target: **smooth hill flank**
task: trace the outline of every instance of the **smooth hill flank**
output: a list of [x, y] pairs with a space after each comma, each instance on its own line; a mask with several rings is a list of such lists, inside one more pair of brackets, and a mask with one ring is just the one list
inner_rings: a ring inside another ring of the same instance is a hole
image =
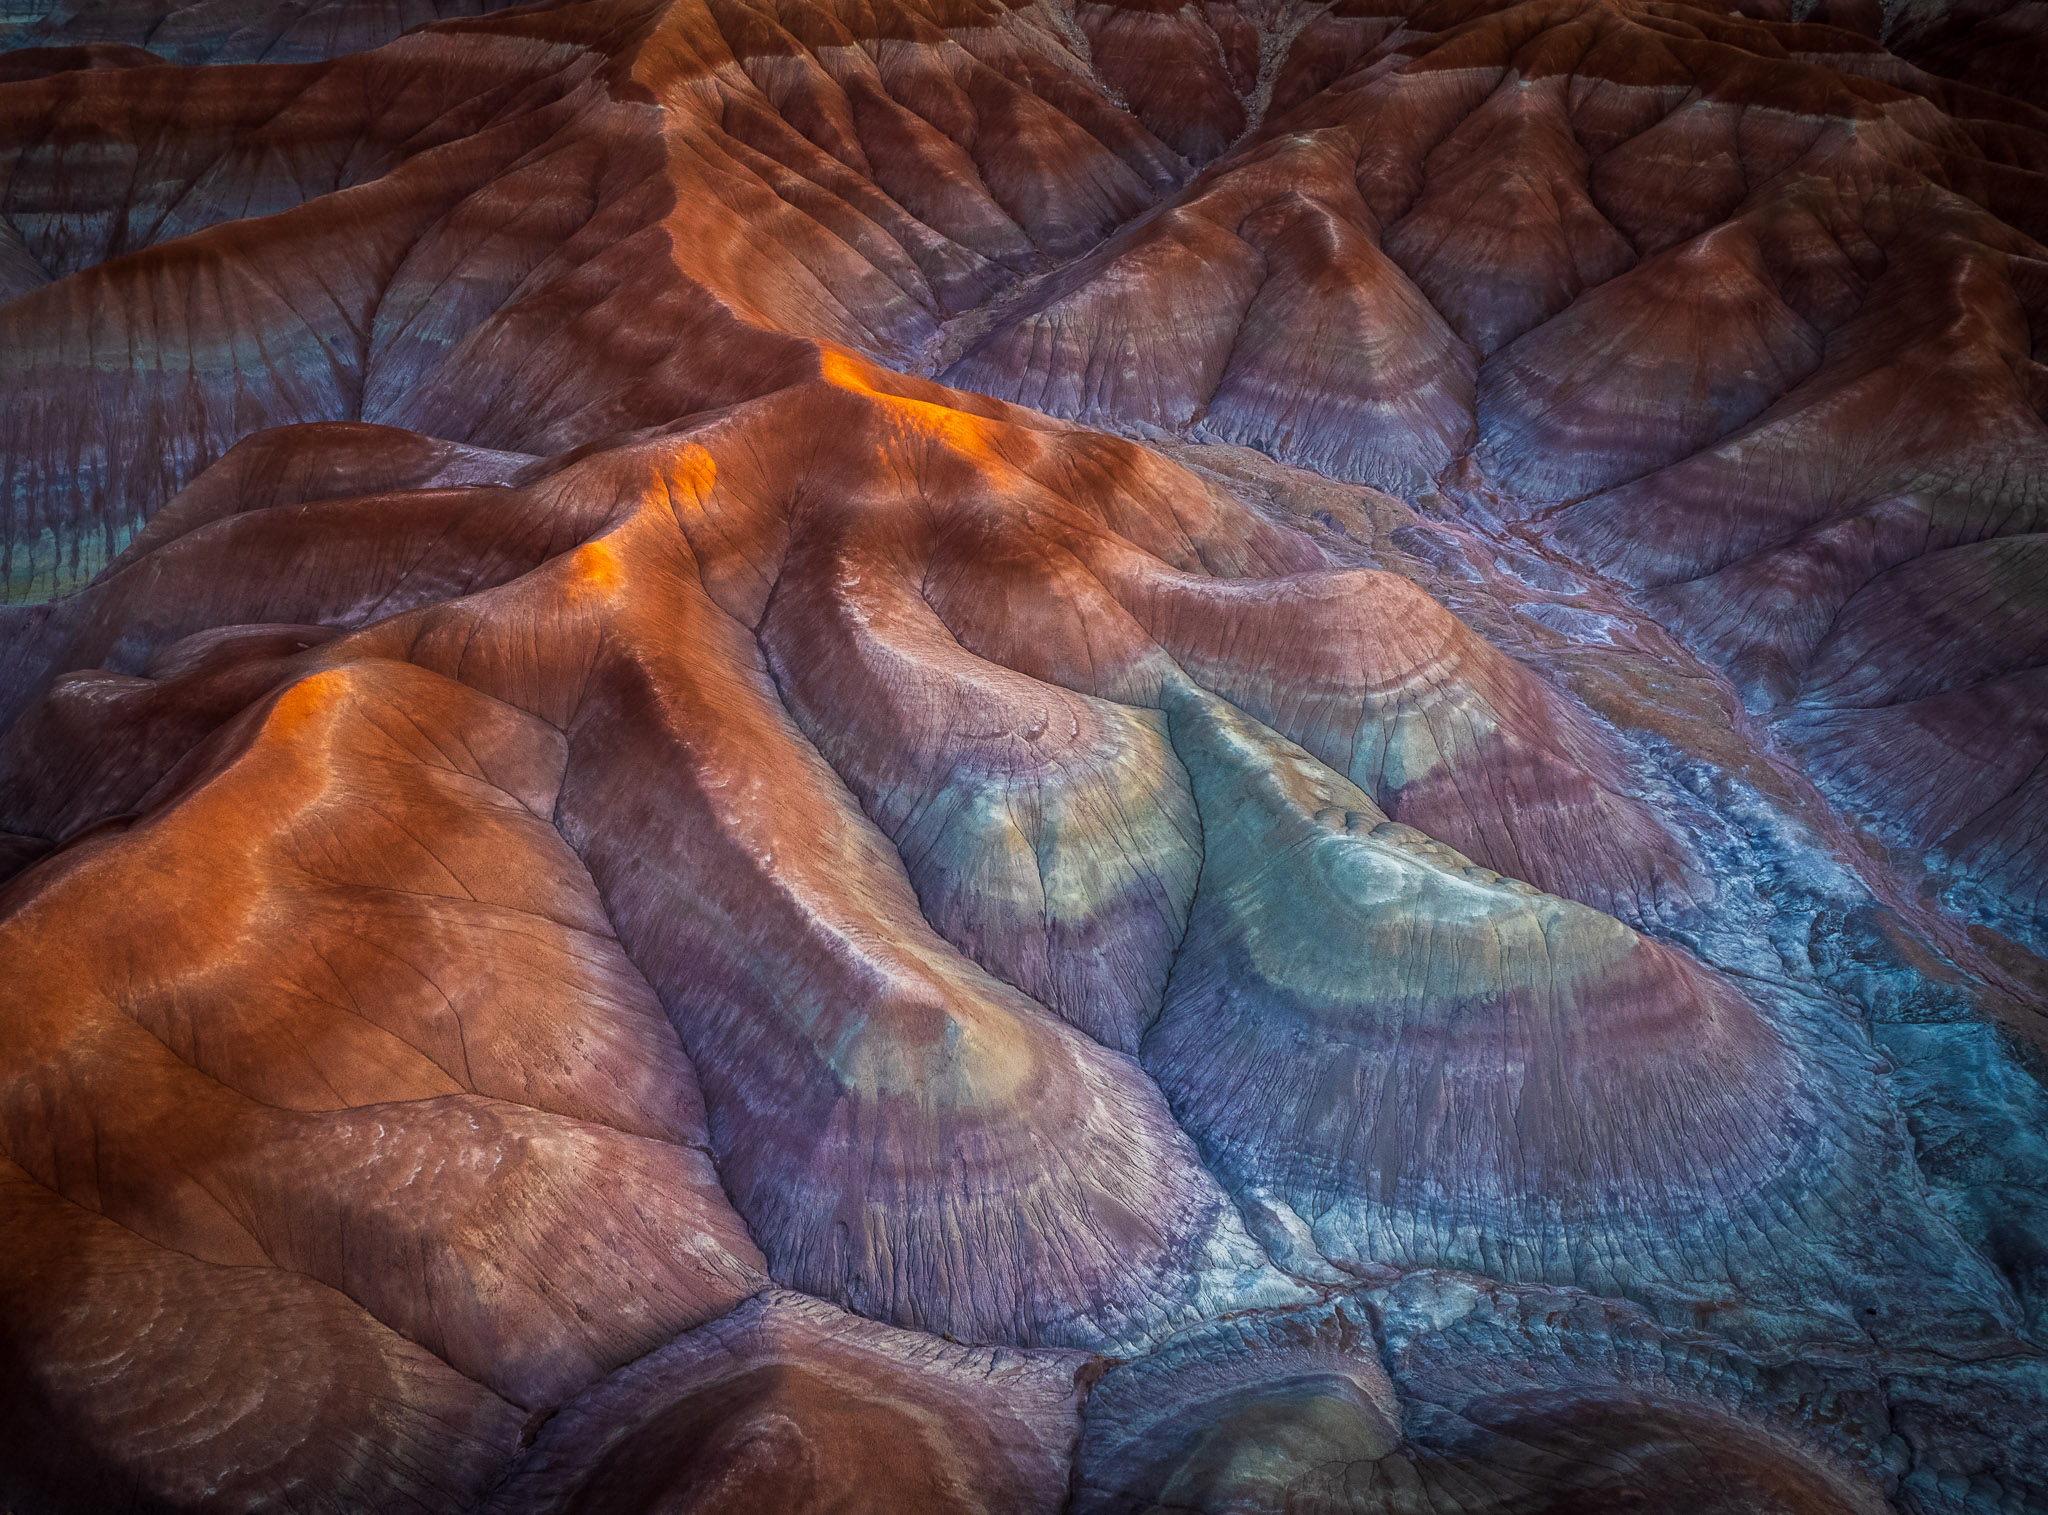
[[1621, 1515], [1988, 1515], [2048, 1505], [2047, 574], [2039, 512], [2048, 483], [2048, 118], [1999, 51], [2039, 43], [2038, 5], [1925, 12], [1647, 1], [578, 0], [522, 6], [126, 2], [19, 16], [0, 29], [0, 1237], [0, 1505], [17, 1515], [258, 1511], [624, 1515]]

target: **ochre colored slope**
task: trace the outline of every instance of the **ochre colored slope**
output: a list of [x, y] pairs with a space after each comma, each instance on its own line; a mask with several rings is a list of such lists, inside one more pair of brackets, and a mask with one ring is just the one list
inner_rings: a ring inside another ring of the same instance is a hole
[[451, 20], [385, 5], [145, 7], [29, 18], [0, 55], [0, 335], [8, 602], [0, 622], [0, 1504], [39, 1511], [944, 1512], [1972, 1512], [2048, 1499], [2048, 1091], [2042, 1087], [2048, 603], [2038, 527], [2048, 415], [2048, 122], [1977, 43], [2032, 16], [1737, 15], [1677, 1], [1181, 6], [932, 0], [584, 0]]

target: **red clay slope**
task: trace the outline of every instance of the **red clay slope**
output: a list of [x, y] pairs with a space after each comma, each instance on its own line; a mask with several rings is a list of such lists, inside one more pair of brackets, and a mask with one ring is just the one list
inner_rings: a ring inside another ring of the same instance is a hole
[[[2048, 568], [2041, 554], [2048, 115], [1885, 51], [1882, 33], [1650, 0], [1345, 7], [589, 0], [424, 26], [372, 5], [37, 20], [0, 85], [7, 657], [0, 686], [0, 1500], [11, 1510], [744, 1512], [1994, 1510], [2048, 1498], [2048, 1093], [2040, 1083]], [[1963, 44], [1922, 29], [1930, 68]]]

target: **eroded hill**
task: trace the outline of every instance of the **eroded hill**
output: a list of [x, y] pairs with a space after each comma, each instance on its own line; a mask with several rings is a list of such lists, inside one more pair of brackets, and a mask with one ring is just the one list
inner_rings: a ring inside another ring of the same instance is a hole
[[2041, 886], [2048, 857], [2048, 117], [2027, 86], [2040, 9], [1729, 11], [1679, 0], [1163, 5], [594, 0], [474, 14], [354, 3], [56, 8], [10, 23], [0, 67], [0, 346], [7, 599], [0, 774], [0, 1496], [17, 1515], [66, 1510], [1487, 1512], [2024, 1511], [2048, 1499], [2048, 1119]]

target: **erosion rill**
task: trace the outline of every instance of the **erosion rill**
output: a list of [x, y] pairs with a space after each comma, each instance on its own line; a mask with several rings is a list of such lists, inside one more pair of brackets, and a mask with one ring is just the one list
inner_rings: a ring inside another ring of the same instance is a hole
[[0, 41], [0, 1506], [16, 1515], [261, 1511], [524, 1515], [2021, 1515], [2048, 1507], [2048, 5], [2023, 0], [545, 0], [12, 0]]

